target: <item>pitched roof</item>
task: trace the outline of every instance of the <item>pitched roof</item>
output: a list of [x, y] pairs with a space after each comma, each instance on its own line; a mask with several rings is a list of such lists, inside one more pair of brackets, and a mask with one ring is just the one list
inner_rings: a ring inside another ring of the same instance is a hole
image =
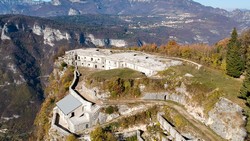
[[83, 104], [73, 96], [70, 94], [68, 94], [68, 95], [58, 102], [56, 104], [62, 112], [66, 115], [68, 114]]

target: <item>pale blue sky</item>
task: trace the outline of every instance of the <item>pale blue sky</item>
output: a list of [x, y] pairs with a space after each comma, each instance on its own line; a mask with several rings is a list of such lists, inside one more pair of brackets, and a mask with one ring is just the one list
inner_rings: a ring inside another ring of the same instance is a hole
[[207, 6], [211, 6], [216, 8], [216, 7], [225, 9], [230, 10], [237, 9], [235, 8], [242, 9], [250, 9], [250, 0], [192, 0], [195, 1]]
[[[229, 10], [232, 10], [237, 8], [240, 9], [250, 9], [250, 0], [192, 0], [195, 1], [207, 6], [211, 6], [216, 8], [218, 8], [216, 7], [225, 9]], [[50, 0], [42, 0], [45, 1], [52, 1]]]

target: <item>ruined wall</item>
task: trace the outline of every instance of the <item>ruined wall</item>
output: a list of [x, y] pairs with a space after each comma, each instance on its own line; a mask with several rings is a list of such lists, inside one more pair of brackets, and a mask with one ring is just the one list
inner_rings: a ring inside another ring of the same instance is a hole
[[142, 99], [148, 100], [152, 99], [150, 100], [170, 100], [181, 104], [184, 105], [186, 104], [186, 96], [184, 95], [178, 94], [174, 94], [176, 93], [171, 94], [167, 92], [162, 92], [160, 93], [144, 93]]
[[170, 123], [169, 125], [169, 123], [162, 115], [162, 113], [157, 113], [157, 119], [159, 122], [162, 128], [167, 131], [170, 135], [171, 136], [177, 141], [186, 141], [186, 139], [176, 130], [175, 129]]

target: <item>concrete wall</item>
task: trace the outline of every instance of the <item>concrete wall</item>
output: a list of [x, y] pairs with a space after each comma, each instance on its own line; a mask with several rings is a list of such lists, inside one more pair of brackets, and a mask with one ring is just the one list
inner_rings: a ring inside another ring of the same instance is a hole
[[[128, 68], [141, 72], [145, 73], [145, 75], [150, 76], [156, 74], [157, 72], [149, 68], [146, 68], [142, 66], [139, 66], [136, 64], [128, 62], [124, 62], [119, 60], [113, 60], [106, 57], [98, 56], [89, 56], [77, 55], [76, 59], [75, 56], [76, 53], [73, 51], [68, 51], [63, 59], [68, 65], [72, 65], [76, 64], [78, 66], [93, 68], [100, 69], [108, 70], [112, 69], [123, 68]], [[74, 62], [75, 59], [75, 64]]]
[[[81, 116], [83, 114], [83, 110], [84, 108], [83, 107], [85, 106], [81, 106], [79, 107], [73, 111], [74, 112], [74, 116], [77, 117]], [[69, 117], [71, 117], [72, 113], [72, 112], [68, 114]]]
[[85, 123], [81, 123], [77, 125], [72, 125], [75, 127], [73, 129], [75, 133], [86, 129], [89, 128], [90, 128], [90, 123], [88, 122], [83, 122]]
[[121, 62], [119, 61], [107, 59], [105, 59], [105, 69], [108, 70], [112, 69], [123, 68], [121, 66]]
[[[92, 68], [101, 69], [105, 69], [105, 59], [103, 57], [93, 56], [94, 57], [88, 56], [82, 56], [78, 55], [77, 58], [76, 62], [75, 60], [77, 66], [87, 67]], [[66, 63], [71, 61], [65, 61]]]
[[163, 129], [167, 131], [176, 141], [186, 141], [186, 139], [176, 130], [175, 129], [162, 115], [164, 114], [162, 113], [158, 113], [157, 115], [157, 119]]
[[56, 106], [53, 110], [53, 114], [51, 123], [51, 127], [57, 130], [58, 132], [59, 130], [62, 134], [66, 136], [70, 134], [69, 132], [61, 128], [56, 125], [56, 113], [57, 113], [61, 116], [57, 107]]
[[179, 103], [183, 105], [185, 105], [186, 101], [186, 97], [187, 96], [178, 94], [172, 93], [174, 94], [170, 94], [167, 92], [163, 92], [161, 93], [144, 93], [142, 99], [151, 100], [168, 100], [173, 101]]

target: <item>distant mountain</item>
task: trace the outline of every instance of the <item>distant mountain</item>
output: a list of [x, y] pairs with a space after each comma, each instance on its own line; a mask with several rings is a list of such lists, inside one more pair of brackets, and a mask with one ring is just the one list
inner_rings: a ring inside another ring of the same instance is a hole
[[[154, 38], [156, 43], [163, 43], [170, 39], [174, 39], [182, 43], [208, 43], [212, 44], [225, 37], [229, 34], [233, 27], [237, 27], [240, 32], [250, 26], [250, 16], [249, 11], [241, 10], [236, 10], [231, 12], [221, 9], [204, 6], [191, 0], [52, 0], [51, 2], [47, 2], [27, 0], [5, 0], [0, 2], [0, 13], [4, 14], [8, 13], [15, 14], [21, 14], [34, 16], [49, 17], [53, 16], [80, 15], [96, 14], [103, 15], [111, 15], [115, 17], [115, 21], [123, 21], [122, 26], [126, 26], [127, 29], [134, 33], [139, 33], [135, 30], [142, 30], [147, 31], [148, 34], [143, 33], [144, 42], [151, 43], [150, 39]], [[76, 21], [73, 20], [74, 23], [81, 23], [75, 18]], [[63, 18], [67, 21], [68, 16]], [[93, 19], [94, 21], [100, 19]], [[92, 22], [86, 21], [90, 23]]]
[[[233, 27], [237, 27], [240, 30], [250, 27], [250, 16], [249, 11], [236, 10], [231, 12], [210, 7], [206, 7], [190, 0], [54, 0], [51, 2], [47, 2], [27, 0], [0, 0], [0, 14], [21, 14], [35, 16], [46, 17], [48, 18], [42, 18], [18, 15], [4, 15], [0, 16], [0, 98], [0, 138], [20, 138], [14, 135], [26, 136], [31, 130], [33, 121], [43, 99], [44, 89], [46, 85], [48, 75], [52, 70], [54, 58], [62, 48], [67, 50], [77, 48], [103, 46], [108, 47], [114, 46], [119, 47], [139, 45], [146, 43], [150, 43], [165, 44], [168, 40], [173, 39], [180, 43], [208, 43], [212, 44], [229, 35]], [[6, 132], [6, 134], [1, 133]]]
[[220, 9], [215, 9], [211, 7], [206, 7], [202, 5], [191, 0], [52, 0], [51, 2], [47, 2], [28, 0], [4, 0], [0, 2], [2, 6], [0, 13], [5, 14], [13, 13], [17, 14], [24, 14], [36, 16], [53, 16], [79, 14], [100, 14], [123, 15], [166, 15], [167, 13], [178, 12], [199, 13], [201, 12], [226, 13], [227, 11]]

